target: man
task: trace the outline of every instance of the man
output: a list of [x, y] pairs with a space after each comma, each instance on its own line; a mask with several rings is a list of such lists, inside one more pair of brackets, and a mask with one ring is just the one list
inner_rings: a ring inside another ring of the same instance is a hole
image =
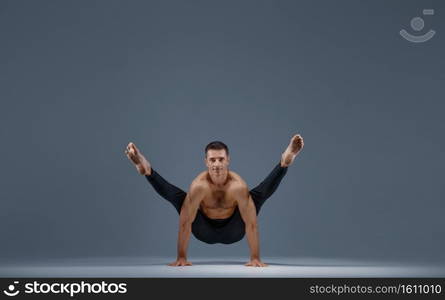
[[246, 233], [250, 252], [250, 260], [245, 266], [263, 267], [268, 265], [261, 262], [259, 248], [259, 239], [257, 221], [257, 215], [261, 207], [277, 188], [287, 171], [287, 167], [291, 165], [304, 144], [301, 135], [296, 135], [291, 138], [289, 145], [282, 154], [280, 162], [272, 171], [265, 180], [255, 188], [249, 191], [246, 183], [239, 175], [228, 169], [230, 161], [228, 146], [219, 141], [212, 142], [205, 147], [205, 161], [207, 170], [199, 174], [193, 181], [187, 193], [169, 183], [157, 173], [135, 145], [130, 142], [127, 147], [125, 152], [127, 156], [135, 165], [140, 174], [144, 175], [158, 193], [164, 198], [174, 205], [180, 215], [178, 239], [178, 253], [176, 261], [169, 266], [187, 266], [192, 265], [187, 259], [187, 248], [191, 232], [197, 239], [210, 244], [219, 243], [230, 244], [241, 240]]

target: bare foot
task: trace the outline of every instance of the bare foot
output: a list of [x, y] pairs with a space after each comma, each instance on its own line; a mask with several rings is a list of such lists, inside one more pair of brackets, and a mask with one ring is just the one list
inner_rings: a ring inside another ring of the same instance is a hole
[[152, 169], [151, 171], [151, 166], [150, 164], [141, 153], [134, 143], [130, 142], [127, 147], [125, 151], [125, 152], [127, 156], [135, 165], [138, 171], [141, 175], [151, 175]]
[[303, 138], [298, 134], [292, 137], [288, 146], [284, 152], [283, 152], [281, 160], [281, 166], [283, 167], [287, 167], [292, 164], [294, 160], [297, 155], [302, 149], [304, 145]]

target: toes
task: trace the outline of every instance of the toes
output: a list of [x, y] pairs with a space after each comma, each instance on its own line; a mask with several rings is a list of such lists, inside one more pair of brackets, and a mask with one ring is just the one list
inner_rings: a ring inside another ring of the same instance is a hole
[[303, 139], [301, 136], [301, 135], [298, 134], [294, 136], [291, 143], [291, 152], [297, 151], [301, 150], [304, 144]]
[[299, 134], [297, 134], [293, 136], [292, 139], [294, 141], [302, 141], [303, 139], [301, 135]]
[[132, 144], [132, 148], [134, 151], [136, 155], [137, 153], [138, 155], [139, 151], [135, 144], [133, 142]]
[[127, 146], [127, 150], [129, 151], [132, 150], [132, 149], [134, 145], [131, 141]]
[[127, 148], [124, 152], [128, 159], [132, 159], [132, 154], [131, 153]]
[[125, 153], [128, 154], [133, 154], [134, 152], [133, 147], [134, 145], [131, 141], [127, 146], [125, 150]]

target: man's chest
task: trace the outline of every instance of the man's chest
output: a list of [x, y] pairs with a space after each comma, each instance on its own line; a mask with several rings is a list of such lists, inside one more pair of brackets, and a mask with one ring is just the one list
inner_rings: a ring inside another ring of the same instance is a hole
[[218, 190], [214, 191], [209, 191], [202, 201], [202, 205], [210, 209], [220, 209], [231, 208], [235, 206], [236, 204], [234, 197], [231, 197], [230, 193], [229, 193], [225, 191]]

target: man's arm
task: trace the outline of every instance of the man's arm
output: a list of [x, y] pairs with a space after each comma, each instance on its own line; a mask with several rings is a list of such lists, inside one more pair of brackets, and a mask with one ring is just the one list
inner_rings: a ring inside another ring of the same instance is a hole
[[252, 199], [245, 184], [237, 184], [233, 189], [233, 193], [238, 204], [238, 207], [242, 218], [245, 224], [245, 228], [249, 246], [250, 250], [250, 260], [245, 266], [264, 267], [268, 265], [262, 263], [260, 259], [259, 242], [259, 236], [258, 231], [256, 209]]
[[190, 238], [192, 222], [193, 222], [196, 216], [197, 211], [202, 200], [204, 196], [204, 190], [201, 185], [192, 183], [192, 184], [181, 208], [179, 223], [178, 241], [177, 248], [177, 258], [175, 262], [168, 265], [173, 266], [184, 266], [193, 265], [187, 261], [187, 250], [189, 238]]

